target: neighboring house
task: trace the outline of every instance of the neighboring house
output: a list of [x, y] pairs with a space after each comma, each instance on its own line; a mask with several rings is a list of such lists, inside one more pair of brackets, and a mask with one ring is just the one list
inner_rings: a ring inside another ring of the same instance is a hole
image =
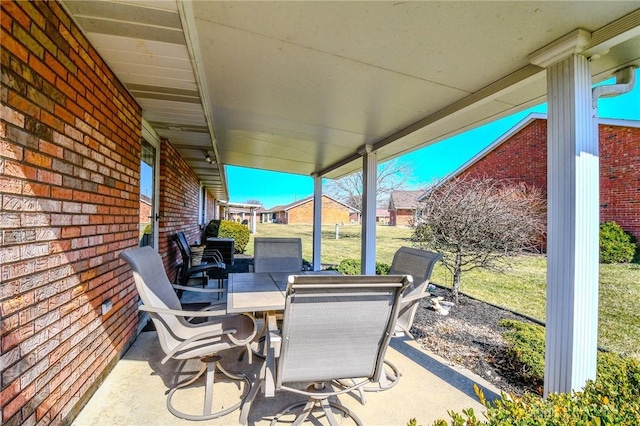
[[389, 224], [390, 216], [389, 211], [384, 209], [377, 209], [376, 212], [376, 222], [380, 224]]
[[142, 227], [147, 224], [151, 222], [152, 199], [146, 195], [140, 194], [140, 204], [139, 221]]
[[[269, 209], [259, 210], [260, 220], [262, 223], [301, 224], [313, 224], [313, 196], [286, 205], [278, 206]], [[351, 220], [357, 221], [360, 211], [337, 200], [327, 195], [322, 195], [322, 224], [340, 224], [351, 223]]]
[[237, 222], [249, 221], [251, 219], [252, 211], [256, 210], [256, 214], [258, 214], [258, 210], [262, 207], [257, 206], [253, 207], [248, 207], [248, 205], [238, 205], [227, 203], [223, 210], [222, 217], [226, 220]]
[[[599, 119], [600, 172], [600, 222], [613, 221], [640, 240], [640, 121]], [[540, 188], [546, 195], [547, 183], [547, 123], [545, 114], [534, 113], [529, 115], [482, 151], [451, 174], [450, 177], [464, 175], [477, 178], [488, 177], [525, 183]]]
[[390, 197], [388, 210], [389, 212], [389, 225], [396, 226], [411, 226], [413, 222], [418, 205], [418, 197], [425, 192], [421, 190], [414, 190], [412, 191], [392, 191]]
[[[142, 241], [145, 237], [145, 232], [149, 236], [149, 232], [152, 230], [151, 226], [152, 199], [146, 195], [140, 194], [140, 203], [139, 201], [140, 209], [139, 215], [140, 233], [139, 237]], [[148, 243], [146, 241], [142, 244], [146, 245]], [[147, 230], [147, 225], [149, 227]], [[146, 237], [147, 239], [150, 237]]]

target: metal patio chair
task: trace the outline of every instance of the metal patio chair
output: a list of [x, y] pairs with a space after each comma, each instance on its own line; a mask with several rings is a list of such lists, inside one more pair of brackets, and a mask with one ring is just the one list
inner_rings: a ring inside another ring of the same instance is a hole
[[[413, 282], [403, 291], [400, 309], [394, 332], [396, 336], [406, 333], [411, 339], [415, 338], [410, 332], [421, 300], [430, 294], [428, 290], [431, 274], [436, 263], [442, 258], [442, 254], [408, 247], [402, 247], [395, 252], [389, 272], [390, 275], [406, 274], [412, 276]], [[376, 392], [388, 389], [396, 385], [400, 377], [399, 369], [390, 362], [385, 360], [385, 373], [379, 382], [373, 386], [365, 386], [360, 389], [369, 392]], [[360, 392], [362, 403], [366, 402], [364, 394]]]
[[197, 265], [192, 265], [192, 255], [190, 246], [183, 232], [180, 231], [175, 234], [173, 238], [177, 245], [182, 257], [182, 263], [179, 268], [177, 283], [183, 286], [187, 286], [189, 280], [195, 278], [201, 280], [202, 288], [206, 287], [209, 281], [209, 274], [215, 274], [218, 281], [218, 289], [222, 288], [222, 282], [226, 268], [226, 264], [224, 263], [220, 254], [216, 254], [212, 252], [208, 253], [208, 262]]
[[[240, 346], [248, 346], [256, 334], [256, 323], [251, 315], [223, 315], [207, 311], [188, 311], [184, 310], [174, 290], [177, 286], [171, 284], [166, 274], [161, 257], [149, 246], [121, 252], [120, 257], [130, 265], [134, 279], [142, 304], [138, 309], [148, 312], [156, 329], [161, 347], [166, 355], [160, 363], [164, 364], [171, 359], [180, 360], [199, 359], [202, 363], [200, 370], [191, 378], [179, 383], [167, 393], [167, 409], [177, 417], [189, 420], [204, 420], [218, 418], [239, 408], [251, 389], [251, 382], [246, 375], [225, 370], [220, 364], [220, 352]], [[231, 379], [245, 382], [245, 389], [237, 404], [216, 412], [212, 411], [214, 376], [216, 369]], [[192, 384], [205, 373], [204, 403], [202, 414], [185, 413], [175, 408], [172, 399], [176, 391]], [[195, 324], [189, 322], [186, 318], [206, 318], [206, 322]], [[185, 289], [189, 290], [208, 291], [205, 289]], [[218, 292], [214, 289], [209, 291]]]
[[286, 238], [258, 237], [254, 239], [254, 251], [253, 272], [299, 272], [303, 270], [302, 245], [300, 238]]
[[[331, 425], [337, 425], [334, 410], [362, 425], [360, 419], [350, 410], [330, 398], [359, 388], [378, 379], [383, 372], [383, 361], [400, 308], [402, 290], [411, 283], [411, 276], [390, 276], [293, 275], [289, 277], [281, 334], [270, 328], [270, 342], [277, 357], [275, 380], [265, 379], [265, 386], [273, 382], [276, 391], [286, 391], [306, 396], [306, 400], [287, 407], [274, 417], [272, 425], [291, 416], [295, 416], [294, 424], [300, 424], [318, 409], [326, 416]], [[337, 380], [356, 379], [351, 386], [335, 388], [330, 384]], [[241, 415], [241, 423], [245, 423], [253, 394], [249, 397]]]

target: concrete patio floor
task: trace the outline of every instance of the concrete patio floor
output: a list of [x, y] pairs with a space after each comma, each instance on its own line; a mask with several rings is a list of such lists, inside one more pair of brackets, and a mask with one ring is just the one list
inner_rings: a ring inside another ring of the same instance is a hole
[[[473, 385], [478, 384], [490, 400], [498, 397], [499, 390], [480, 377], [462, 368], [450, 365], [444, 360], [424, 350], [414, 340], [395, 336], [385, 358], [396, 365], [402, 374], [397, 386], [383, 392], [366, 392], [366, 404], [362, 405], [357, 394], [343, 394], [338, 397], [340, 403], [356, 413], [365, 425], [405, 425], [414, 417], [420, 426], [430, 425], [436, 419], [449, 419], [447, 410], [459, 411], [471, 407], [478, 413], [484, 411], [474, 394]], [[200, 362], [196, 360], [181, 362], [171, 360], [164, 364], [159, 363], [164, 356], [155, 331], [144, 331], [114, 368], [72, 424], [78, 426], [102, 424], [117, 425], [179, 425], [196, 423], [175, 417], [166, 409], [166, 394], [169, 388], [198, 370]], [[268, 425], [278, 412], [291, 403], [303, 400], [302, 396], [283, 391], [268, 399], [259, 394], [252, 406], [249, 416], [249, 425]], [[204, 384], [201, 377], [193, 386], [177, 391], [174, 402], [181, 410], [191, 413], [201, 412], [204, 393]], [[217, 375], [214, 390], [214, 409], [232, 405], [239, 399], [240, 391], [235, 384]], [[255, 356], [252, 364], [248, 364], [247, 359], [238, 362], [239, 349], [222, 352], [222, 365], [229, 370], [245, 372], [253, 381], [257, 375], [261, 360]], [[209, 425], [238, 425], [240, 411], [234, 411], [226, 416], [201, 423]], [[350, 420], [338, 418], [344, 424], [355, 424]], [[322, 418], [312, 424], [329, 424]]]

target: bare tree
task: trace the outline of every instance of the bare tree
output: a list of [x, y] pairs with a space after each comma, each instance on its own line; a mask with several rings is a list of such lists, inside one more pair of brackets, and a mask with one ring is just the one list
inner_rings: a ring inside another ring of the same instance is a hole
[[463, 177], [449, 180], [436, 185], [429, 191], [419, 211], [414, 225], [413, 240], [417, 245], [444, 253], [443, 264], [453, 275], [452, 293], [457, 304], [462, 273], [477, 268], [491, 269], [500, 271], [509, 264], [509, 257], [540, 247], [541, 237], [545, 231], [545, 215], [546, 203], [539, 189], [527, 187], [523, 184], [514, 185], [507, 182], [493, 179], [476, 179]]
[[[391, 191], [402, 189], [413, 172], [410, 164], [396, 159], [382, 164], [378, 167], [376, 190], [376, 199], [378, 207], [386, 207]], [[357, 209], [362, 210], [363, 182], [363, 172], [359, 171], [343, 178], [330, 181], [326, 186], [325, 190], [327, 194]]]

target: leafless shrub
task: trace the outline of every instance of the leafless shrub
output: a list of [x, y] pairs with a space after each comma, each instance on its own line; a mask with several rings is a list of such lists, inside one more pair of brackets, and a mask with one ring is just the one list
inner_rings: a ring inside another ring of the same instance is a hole
[[488, 178], [482, 179], [459, 177], [437, 184], [427, 193], [422, 205], [417, 213], [414, 225], [413, 241], [419, 246], [444, 253], [443, 263], [451, 272], [453, 276], [452, 293], [457, 303], [460, 286], [461, 273], [477, 268], [503, 270], [508, 264], [509, 257], [540, 247], [541, 238], [545, 231], [545, 216], [546, 202], [540, 190], [520, 184], [515, 185], [508, 182]]

